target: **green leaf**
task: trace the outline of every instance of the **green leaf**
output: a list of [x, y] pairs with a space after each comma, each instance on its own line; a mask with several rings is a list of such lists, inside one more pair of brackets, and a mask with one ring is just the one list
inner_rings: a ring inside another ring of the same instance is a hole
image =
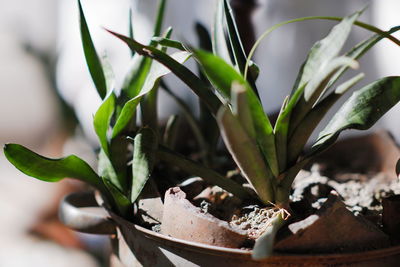
[[314, 44], [310, 51], [306, 60], [303, 64], [301, 68], [293, 89], [292, 94], [311, 80], [311, 79], [319, 69], [329, 62], [338, 55], [348, 37], [351, 30], [352, 25], [361, 14], [361, 12], [357, 12], [344, 18], [340, 23], [333, 27], [329, 34], [323, 39]]
[[291, 117], [290, 127], [294, 128], [298, 126], [300, 122], [324, 94], [327, 87], [326, 87], [331, 78], [339, 71], [341, 67], [347, 67], [358, 68], [358, 63], [351, 58], [343, 57], [337, 57], [329, 62], [326, 66], [320, 69], [306, 86], [304, 89], [308, 91], [304, 93], [304, 98], [300, 98], [294, 109], [293, 115], [295, 115]]
[[[160, 63], [154, 62], [152, 65], [150, 70], [142, 87], [136, 96], [132, 99], [126, 102], [121, 111], [118, 117], [112, 133], [112, 138], [114, 138], [120, 134], [126, 128], [133, 117], [136, 113], [137, 106], [140, 102], [141, 98], [155, 88], [158, 83], [162, 77], [170, 73], [170, 70]], [[170, 56], [171, 59], [176, 61], [177, 63], [182, 64], [192, 55], [187, 52], [176, 52]]]
[[161, 37], [153, 37], [152, 40], [153, 41], [157, 43], [159, 45], [166, 47], [174, 48], [182, 51], [186, 51], [189, 49], [186, 49], [184, 45], [181, 42], [167, 38]]
[[240, 185], [235, 182], [234, 181], [223, 176], [209, 168], [206, 167], [168, 149], [160, 146], [158, 151], [157, 151], [156, 155], [160, 160], [175, 166], [191, 175], [195, 175], [200, 177], [208, 183], [217, 185], [241, 199], [247, 199], [251, 198], [250, 194]]
[[78, 0], [79, 9], [80, 15], [80, 28], [82, 43], [87, 65], [92, 78], [98, 93], [103, 100], [106, 97], [107, 91], [106, 79], [104, 73], [101, 62], [95, 48], [89, 31], [80, 0]]
[[291, 109], [287, 107], [289, 103], [290, 96], [287, 96], [284, 100], [279, 114], [278, 119], [275, 125], [274, 131], [275, 139], [276, 150], [279, 168], [279, 172], [281, 172], [286, 168], [287, 154], [287, 138], [289, 122], [290, 116], [285, 116], [284, 114], [288, 113]]
[[261, 260], [266, 258], [272, 255], [276, 235], [279, 229], [284, 225], [286, 220], [285, 218], [287, 215], [284, 210], [280, 210], [273, 218], [270, 219], [269, 225], [265, 232], [256, 240], [252, 253], [252, 258], [256, 260]]
[[227, 28], [227, 32], [228, 32], [227, 36], [229, 40], [234, 58], [236, 63], [236, 65], [241, 73], [243, 74], [247, 58], [246, 57], [237, 26], [234, 17], [232, 9], [228, 1], [226, 0], [222, 0], [224, 4], [224, 10]]
[[[231, 46], [232, 53], [236, 63], [236, 66], [242, 75], [245, 73], [247, 58], [243, 46], [239, 33], [234, 17], [233, 12], [228, 0], [223, 0], [224, 4], [224, 8], [227, 28], [227, 32], [228, 32], [227, 36], [230, 42]], [[253, 79], [253, 75], [250, 75], [246, 78], [249, 83], [256, 96], [259, 97], [257, 89], [255, 84], [255, 80]]]
[[[213, 115], [199, 98], [200, 119], [199, 117], [199, 127], [203, 136], [207, 136], [207, 147], [203, 147], [203, 149], [206, 149], [203, 159], [203, 163], [208, 167], [212, 167], [215, 161], [214, 158], [217, 148], [220, 135], [219, 129], [217, 124]], [[213, 48], [213, 43], [209, 32], [202, 23], [196, 22], [196, 32], [198, 37], [199, 45], [200, 49], [207, 51], [212, 52]], [[200, 78], [208, 84], [210, 84], [208, 80], [201, 71], [201, 68], [198, 64]]]
[[158, 146], [158, 142], [157, 137], [153, 130], [149, 128], [142, 128], [137, 134], [134, 139], [134, 148], [132, 166], [132, 180], [131, 195], [130, 200], [132, 203], [135, 202], [146, 183], [150, 176], [152, 172], [154, 166], [155, 158], [155, 152]]
[[[158, 94], [159, 82], [160, 78], [157, 78], [153, 83], [151, 75], [155, 72], [153, 68], [154, 64], [159, 64], [161, 68], [166, 69], [167, 73], [171, 72], [161, 64], [157, 62], [154, 62], [150, 70], [145, 82], [144, 87], [149, 86], [146, 84], [149, 80], [152, 84], [149, 89], [143, 88], [141, 90], [149, 90], [148, 94], [144, 95], [140, 105], [141, 109], [142, 121], [142, 125], [147, 126], [153, 129], [158, 136]], [[164, 32], [163, 37], [166, 38], [170, 38], [172, 34], [172, 27], [170, 27]], [[162, 47], [160, 51], [167, 52], [167, 47]]]
[[333, 143], [338, 137], [341, 132], [347, 129], [355, 129], [364, 130], [368, 129], [392, 107], [400, 101], [400, 77], [386, 77], [374, 82], [355, 92], [343, 105], [320, 134], [311, 152], [312, 155], [323, 150]]
[[275, 141], [272, 126], [264, 111], [261, 103], [248, 83], [236, 70], [222, 59], [210, 53], [200, 50], [195, 51], [195, 56], [204, 70], [207, 76], [214, 85], [220, 94], [231, 104], [231, 87], [234, 82], [237, 82], [246, 88], [246, 97], [253, 121], [256, 133], [257, 141], [274, 175], [279, 173], [275, 147]]
[[98, 176], [87, 163], [75, 155], [71, 155], [63, 158], [56, 159], [52, 159], [41, 156], [22, 146], [17, 144], [6, 144], [4, 147], [4, 153], [7, 159], [18, 169], [25, 174], [46, 182], [56, 182], [64, 178], [72, 178], [80, 180], [89, 184], [104, 192], [104, 189], [101, 180]]
[[[128, 32], [128, 36], [133, 39], [134, 38], [133, 21], [133, 11], [131, 7], [129, 10], [129, 17], [128, 30], [129, 28]], [[131, 51], [131, 55], [132, 57], [136, 54], [135, 53], [134, 51]]]
[[256, 81], [259, 75], [260, 71], [259, 67], [255, 62], [251, 61], [249, 63], [249, 72], [252, 77], [254, 81]]
[[106, 154], [103, 149], [101, 149], [98, 156], [98, 171], [99, 175], [105, 179], [109, 180], [112, 184], [120, 190], [123, 191], [124, 188], [118, 176], [112, 163], [109, 158]]
[[[158, 62], [154, 62], [150, 70], [149, 74], [144, 84], [139, 96], [142, 96], [146, 94], [151, 91], [154, 87], [160, 80], [162, 77], [170, 73], [172, 71], [166, 67], [162, 64]], [[178, 63], [182, 65], [184, 63], [191, 57], [191, 53], [184, 51], [180, 51], [182, 52], [177, 52], [171, 55], [170, 56], [171, 59]]]
[[310, 105], [314, 105], [323, 94], [327, 84], [332, 76], [341, 68], [343, 67], [347, 68], [350, 67], [356, 70], [359, 66], [358, 62], [350, 58], [346, 57], [338, 57], [333, 59], [323, 67], [322, 67], [316, 72], [311, 80], [307, 84], [304, 91], [304, 98], [306, 102]]
[[93, 120], [94, 126], [95, 131], [99, 139], [102, 148], [107, 156], [110, 156], [109, 151], [109, 146], [107, 134], [108, 130], [110, 126], [111, 119], [114, 112], [115, 106], [115, 95], [111, 90], [110, 93], [106, 99], [103, 102], [97, 111], [95, 115]]
[[135, 116], [138, 104], [140, 103], [141, 97], [136, 97], [126, 102], [123, 107], [121, 111], [113, 128], [111, 136], [113, 140], [115, 138], [128, 128], [128, 126]]
[[113, 183], [103, 177], [103, 181], [108, 191], [111, 195], [116, 209], [120, 216], [122, 216], [125, 218], [131, 219], [133, 216], [133, 209], [132, 204], [126, 196], [116, 187], [115, 187]]
[[256, 136], [250, 109], [247, 99], [245, 87], [235, 81], [232, 85], [232, 109], [233, 113], [238, 119], [242, 126], [246, 131], [250, 138], [254, 139]]
[[148, 73], [150, 69], [152, 61], [150, 58], [144, 57], [137, 53], [132, 59], [130, 68], [124, 80], [122, 88], [122, 94], [125, 95], [129, 99], [136, 97], [139, 93], [146, 79]]
[[[340, 17], [318, 16], [313, 16], [309, 17], [303, 17], [281, 22], [281, 23], [276, 24], [264, 31], [256, 41], [248, 55], [247, 60], [246, 66], [244, 74], [244, 77], [247, 77], [247, 74], [250, 63], [254, 55], [256, 50], [264, 39], [270, 34], [277, 29], [283, 26], [288, 24], [311, 20], [326, 20], [341, 21], [344, 19]], [[400, 41], [391, 34], [392, 33], [399, 30], [400, 28], [399, 26], [393, 28], [387, 32], [379, 29], [369, 24], [363, 23], [365, 22], [355, 21], [354, 24], [355, 25], [372, 32], [377, 33], [372, 39], [375, 37], [379, 39], [378, 41], [383, 38], [387, 38], [400, 47]], [[372, 40], [370, 44], [373, 46], [376, 42]], [[293, 88], [302, 88], [298, 84]], [[364, 54], [370, 47], [367, 47], [365, 51], [360, 54]], [[364, 44], [368, 46], [368, 39]]]
[[[377, 43], [384, 38], [385, 38], [385, 36], [381, 34], [376, 34], [361, 43], [360, 43], [351, 49], [345, 56], [351, 58], [355, 59], [359, 59], [362, 56]], [[327, 88], [331, 87], [349, 68], [348, 66], [344, 66], [332, 77], [327, 86]], [[391, 34], [400, 30], [400, 26], [390, 29], [387, 33], [387, 34]]]
[[342, 84], [333, 92], [332, 92], [312, 109], [301, 122], [297, 128], [290, 135], [288, 150], [288, 163], [294, 163], [302, 151], [312, 133], [320, 122], [331, 108], [343, 94], [363, 78], [364, 74], [360, 74]]
[[217, 5], [212, 31], [212, 49], [214, 54], [220, 57], [231, 66], [234, 66], [230, 54], [229, 45], [228, 45], [225, 33], [225, 28], [226, 22], [225, 17], [224, 4], [223, 0], [218, 0]]
[[[165, 12], [166, 0], [159, 0], [159, 3], [157, 11], [156, 20], [154, 27], [154, 31], [153, 36], [158, 36], [161, 34], [163, 21], [164, 19]], [[154, 45], [153, 43], [152, 45]]]
[[214, 95], [210, 89], [205, 83], [186, 67], [178, 62], [162, 51], [153, 47], [143, 45], [139, 43], [134, 40], [120, 34], [110, 31], [109, 32], [123, 41], [133, 50], [139, 54], [144, 55], [147, 57], [153, 58], [168, 68], [190, 88], [192, 89], [194, 93], [198, 95], [201, 99], [207, 106], [214, 115], [216, 113], [221, 103], [218, 98]]
[[217, 121], [221, 130], [221, 134], [226, 145], [236, 163], [245, 177], [255, 190], [263, 203], [274, 202], [273, 181], [273, 175], [264, 161], [264, 159], [254, 139], [251, 139], [236, 117], [233, 115], [228, 107], [224, 106], [220, 110], [217, 115]]

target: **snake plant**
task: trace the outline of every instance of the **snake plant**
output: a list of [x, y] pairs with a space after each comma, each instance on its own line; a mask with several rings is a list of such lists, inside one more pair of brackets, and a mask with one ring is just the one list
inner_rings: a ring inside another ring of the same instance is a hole
[[[200, 66], [206, 81], [156, 47], [152, 47], [141, 44], [135, 40], [117, 33], [111, 32], [127, 44], [132, 51], [156, 60], [167, 67], [193, 91], [216, 119], [224, 142], [237, 166], [257, 194], [260, 201], [267, 205], [273, 203], [275, 207], [288, 208], [289, 198], [292, 183], [297, 174], [313, 157], [333, 144], [344, 130], [350, 129], [367, 130], [400, 100], [400, 76], [385, 77], [371, 83], [355, 91], [338, 110], [327, 125], [319, 134], [317, 139], [308, 151], [304, 149], [311, 135], [333, 105], [365, 76], [361, 73], [337, 85], [338, 81], [348, 69], [358, 69], [358, 59], [383, 38], [387, 38], [399, 45], [400, 41], [391, 35], [400, 29], [395, 27], [388, 31], [383, 31], [371, 25], [358, 21], [363, 10], [343, 18], [331, 17], [307, 17], [284, 22], [269, 28], [258, 40], [248, 56], [244, 51], [231, 8], [227, 0], [219, 0], [211, 40], [212, 51], [197, 49], [179, 41], [161, 37], [153, 38], [159, 45], [189, 52]], [[283, 102], [275, 125], [264, 111], [256, 83], [260, 71], [251, 58], [262, 39], [275, 29], [290, 23], [318, 19], [340, 21], [331, 30], [326, 37], [313, 45], [300, 69], [293, 88]], [[284, 222], [281, 211], [275, 219], [274, 230], [268, 231], [256, 244], [253, 257], [260, 258], [269, 255], [272, 250], [271, 241], [277, 230]], [[361, 42], [342, 55], [341, 51], [354, 24], [374, 33], [371, 37]], [[173, 153], [160, 149], [158, 155], [160, 159], [176, 165], [190, 173], [201, 175], [200, 171], [194, 169]], [[225, 186], [228, 191], [234, 192]]]
[[[284, 22], [271, 27], [262, 35], [248, 55], [244, 51], [232, 11], [228, 0], [219, 0], [211, 36], [199, 23], [196, 28], [201, 41], [199, 49], [171, 38], [172, 28], [162, 32], [162, 23], [166, 0], [161, 0], [152, 40], [147, 44], [142, 44], [135, 40], [131, 29], [128, 36], [108, 31], [128, 45], [132, 52], [132, 66], [119, 93], [114, 87], [112, 71], [104, 59], [99, 58], [92, 41], [80, 2], [81, 32], [84, 51], [88, 68], [98, 92], [103, 101], [94, 117], [94, 124], [100, 146], [98, 172], [93, 171], [87, 163], [75, 156], [70, 156], [60, 159], [49, 159], [38, 155], [24, 147], [14, 144], [5, 145], [4, 151], [9, 161], [24, 173], [42, 180], [52, 182], [68, 177], [79, 179], [96, 187], [110, 203], [114, 210], [129, 219], [132, 215], [132, 207], [149, 178], [156, 163], [161, 161], [219, 186], [242, 199], [252, 197], [241, 185], [212, 169], [219, 133], [244, 178], [252, 187], [262, 204], [287, 209], [292, 182], [300, 170], [316, 155], [326, 149], [336, 141], [341, 132], [348, 129], [367, 130], [400, 100], [400, 77], [385, 77], [356, 90], [339, 109], [308, 150], [304, 149], [311, 135], [333, 105], [364, 77], [361, 73], [338, 85], [339, 78], [349, 69], [355, 69], [359, 66], [357, 60], [379, 41], [386, 38], [400, 45], [400, 41], [392, 36], [400, 27], [385, 31], [359, 21], [362, 10], [344, 18], [332, 17], [307, 17]], [[260, 42], [273, 30], [290, 23], [318, 19], [339, 21], [325, 38], [314, 44], [301, 67], [293, 88], [284, 100], [277, 120], [274, 124], [264, 111], [257, 84], [257, 78], [261, 73], [252, 56]], [[176, 117], [171, 117], [164, 130], [159, 127], [157, 115], [157, 95], [159, 88], [165, 90], [182, 108], [198, 145], [201, 163], [176, 152], [173, 148]], [[197, 118], [184, 101], [172, 92], [162, 78], [171, 71], [196, 94], [200, 100], [201, 117]], [[278, 212], [271, 229], [256, 242], [254, 256], [259, 258], [271, 254], [274, 234], [284, 222], [285, 212]], [[369, 30], [373, 35], [342, 55], [341, 51], [354, 25]], [[184, 65], [190, 57], [194, 58], [202, 71], [198, 74]], [[142, 115], [141, 124], [136, 120], [138, 106]], [[173, 48], [176, 52], [167, 54], [167, 48]]]

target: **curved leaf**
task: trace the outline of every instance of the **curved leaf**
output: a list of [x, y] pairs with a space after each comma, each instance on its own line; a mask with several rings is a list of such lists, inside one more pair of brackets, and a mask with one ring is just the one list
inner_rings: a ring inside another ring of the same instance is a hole
[[150, 176], [153, 169], [155, 158], [155, 152], [158, 146], [158, 142], [157, 137], [155, 133], [152, 129], [148, 128], [142, 128], [137, 134], [134, 139], [134, 148], [132, 166], [132, 181], [130, 201], [135, 202]]
[[347, 67], [358, 68], [359, 65], [357, 61], [347, 57], [336, 57], [329, 62], [324, 66], [317, 71], [314, 76], [305, 87], [304, 97], [300, 98], [298, 102], [294, 108], [293, 115], [291, 118], [289, 131], [291, 132], [294, 128], [296, 128], [308, 113], [317, 103], [323, 96], [327, 88], [326, 86], [332, 77], [343, 67]]
[[[150, 92], [163, 76], [168, 74], [172, 71], [166, 67], [158, 62], [154, 62], [152, 65], [150, 70], [142, 87], [138, 93], [134, 98], [126, 102], [121, 111], [118, 117], [112, 132], [112, 138], [114, 138], [122, 132], [127, 126], [133, 117], [136, 113], [136, 109], [138, 104], [140, 103], [141, 97]], [[192, 55], [187, 52], [176, 52], [169, 57], [174, 60], [180, 64], [182, 64]]]
[[109, 95], [103, 102], [97, 111], [95, 115], [93, 120], [94, 126], [95, 131], [99, 139], [100, 143], [101, 146], [107, 156], [109, 156], [109, 146], [107, 134], [108, 130], [110, 126], [111, 119], [115, 109], [115, 102], [116, 98], [114, 93], [111, 91]]
[[105, 153], [103, 149], [101, 149], [98, 155], [98, 172], [100, 176], [104, 179], [108, 180], [116, 187], [123, 192], [124, 188], [122, 182], [119, 178], [115, 169], [112, 163], [109, 158]]
[[217, 117], [217, 121], [221, 130], [221, 134], [226, 145], [230, 153], [243, 174], [252, 186], [263, 203], [274, 202], [273, 181], [273, 175], [266, 164], [262, 155], [254, 139], [250, 138], [246, 131], [235, 116], [233, 115], [228, 107], [224, 106], [219, 110]]
[[[232, 9], [230, 5], [228, 0], [224, 0], [224, 5], [225, 15], [227, 27], [227, 32], [228, 32], [227, 36], [230, 42], [231, 46], [232, 53], [236, 63], [236, 66], [242, 75], [244, 75], [246, 67], [247, 58], [240, 36], [235, 20]], [[249, 83], [256, 96], [259, 98], [258, 90], [257, 90], [254, 77], [254, 66], [252, 75], [249, 75], [245, 78]]]
[[174, 48], [183, 51], [187, 51], [187, 50], [181, 42], [167, 38], [161, 37], [153, 37], [152, 40], [153, 41], [162, 46], [167, 47]]
[[364, 130], [368, 129], [391, 108], [400, 101], [400, 77], [386, 77], [370, 84], [357, 91], [345, 102], [326, 127], [320, 134], [310, 154], [318, 153], [334, 142], [338, 137], [341, 132], [347, 129], [355, 129]]
[[225, 28], [226, 24], [225, 17], [224, 4], [223, 0], [217, 0], [217, 6], [212, 29], [212, 50], [214, 54], [222, 58], [226, 62], [230, 65], [235, 66], [231, 59], [230, 52], [226, 38]]
[[156, 154], [159, 159], [174, 166], [175, 166], [191, 175], [195, 175], [200, 177], [209, 183], [214, 184], [220, 187], [236, 196], [241, 199], [246, 199], [251, 198], [251, 195], [240, 185], [232, 180], [227, 178], [223, 176], [211, 169], [191, 160], [164, 147], [160, 147]]
[[311, 80], [320, 67], [324, 65], [338, 55], [349, 35], [352, 25], [361, 14], [361, 12], [357, 12], [344, 18], [340, 23], [333, 27], [329, 34], [323, 39], [314, 44], [310, 51], [306, 60], [303, 64], [301, 68], [293, 89], [292, 94]]
[[133, 208], [132, 204], [126, 196], [112, 183], [109, 180], [102, 177], [104, 183], [113, 200], [113, 203], [119, 214], [120, 215], [128, 219], [133, 217]]
[[[352, 58], [356, 60], [360, 58], [362, 56], [377, 43], [381, 40], [387, 36], [380, 34], [376, 34], [371, 37], [364, 41], [363, 41], [354, 47], [347, 53], [344, 55], [347, 57]], [[327, 86], [327, 88], [331, 87], [349, 68], [349, 66], [344, 66], [332, 77]], [[393, 28], [386, 32], [389, 35], [396, 32], [400, 30], [400, 26], [398, 26]]]
[[300, 123], [298, 127], [290, 134], [288, 145], [288, 162], [291, 163], [296, 162], [298, 156], [299, 156], [307, 142], [312, 133], [320, 122], [331, 108], [343, 94], [363, 78], [365, 74], [360, 74], [337, 87], [335, 91], [331, 93], [315, 106], [305, 117]]
[[144, 55], [147, 57], [153, 58], [165, 66], [169, 69], [185, 83], [193, 92], [199, 96], [201, 100], [205, 103], [213, 114], [216, 114], [221, 103], [220, 103], [219, 99], [215, 96], [207, 85], [191, 71], [183, 65], [179, 63], [164, 52], [156, 48], [150, 46], [146, 46], [141, 44], [134, 40], [122, 35], [108, 30], [109, 32], [123, 41], [133, 50], [139, 54]]
[[80, 17], [80, 28], [81, 34], [82, 44], [87, 65], [92, 78], [98, 93], [103, 100], [106, 97], [107, 91], [106, 79], [104, 73], [102, 65], [93, 43], [82, 8], [81, 2], [82, 1], [78, 0], [79, 11]]
[[210, 81], [214, 84], [219, 93], [230, 103], [232, 83], [237, 82], [246, 89], [246, 96], [248, 104], [254, 124], [257, 138], [257, 142], [261, 149], [274, 175], [279, 173], [275, 147], [275, 140], [273, 134], [273, 129], [267, 115], [265, 114], [261, 103], [248, 83], [240, 73], [239, 73], [231, 66], [222, 59], [210, 53], [200, 50], [196, 50], [194, 54], [200, 63]]
[[46, 182], [56, 182], [64, 178], [74, 178], [87, 183], [103, 191], [103, 186], [100, 178], [87, 163], [75, 155], [71, 155], [63, 158], [55, 159], [44, 157], [18, 144], [6, 144], [4, 147], [4, 153], [7, 159], [18, 169], [25, 174]]

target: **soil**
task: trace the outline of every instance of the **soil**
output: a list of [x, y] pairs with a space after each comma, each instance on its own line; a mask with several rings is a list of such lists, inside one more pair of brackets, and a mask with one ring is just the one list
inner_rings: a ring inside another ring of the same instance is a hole
[[391, 195], [400, 194], [400, 184], [396, 178], [390, 177], [385, 173], [369, 173], [365, 174], [355, 173], [338, 173], [332, 178], [323, 175], [323, 170], [320, 165], [314, 164], [310, 171], [301, 171], [295, 180], [293, 186], [295, 189], [291, 197], [292, 202], [305, 201], [315, 209], [319, 208], [321, 203], [326, 199], [329, 193], [333, 190], [337, 192], [344, 202], [349, 210], [350, 210], [356, 215], [373, 216], [381, 214], [382, 210], [382, 199]]
[[[353, 173], [349, 172], [333, 173], [325, 172], [324, 164], [314, 164], [308, 171], [302, 170], [296, 178], [293, 185], [293, 191], [291, 195], [291, 217], [287, 224], [299, 223], [303, 220], [307, 221], [309, 216], [312, 216], [324, 209], [320, 208], [326, 203], [329, 196], [334, 192], [338, 195], [338, 201], [343, 202], [344, 207], [355, 215], [354, 219], [358, 222], [365, 222], [367, 227], [371, 226], [367, 224], [371, 222], [376, 226], [374, 230], [379, 231], [378, 235], [382, 239], [389, 240], [382, 231], [382, 199], [392, 195], [400, 194], [400, 185], [397, 180], [383, 172], [375, 173]], [[257, 239], [268, 227], [276, 211], [275, 207], [270, 207], [262, 208], [256, 204], [243, 203], [231, 194], [214, 185], [213, 187], [206, 187], [203, 191], [193, 198], [192, 203], [201, 208], [203, 213], [208, 213], [222, 220], [227, 221], [232, 228], [246, 231], [249, 240], [248, 244]], [[331, 179], [323, 174], [330, 174], [334, 175]], [[383, 242], [383, 246], [387, 246], [388, 242]], [[349, 247], [349, 251], [355, 250], [355, 248]], [[359, 250], [360, 245], [356, 242]], [[302, 240], [298, 243], [302, 245]], [[339, 250], [344, 249], [339, 246]], [[365, 238], [365, 235], [360, 239]], [[292, 243], [296, 242], [291, 240]]]

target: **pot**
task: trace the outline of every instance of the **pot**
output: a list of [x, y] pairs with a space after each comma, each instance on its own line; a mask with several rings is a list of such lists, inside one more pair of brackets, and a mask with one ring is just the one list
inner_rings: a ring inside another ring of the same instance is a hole
[[111, 266], [115, 267], [124, 266], [228, 266], [349, 266], [397, 266], [400, 259], [400, 246], [358, 253], [353, 253], [313, 255], [278, 254], [262, 261], [256, 261], [251, 258], [251, 251], [238, 249], [225, 248], [197, 243], [174, 238], [160, 234], [132, 223], [112, 213], [107, 213], [104, 208], [97, 206], [93, 193], [74, 193], [65, 197], [60, 206], [60, 218], [63, 223], [75, 230], [86, 233], [110, 235], [112, 247]]

